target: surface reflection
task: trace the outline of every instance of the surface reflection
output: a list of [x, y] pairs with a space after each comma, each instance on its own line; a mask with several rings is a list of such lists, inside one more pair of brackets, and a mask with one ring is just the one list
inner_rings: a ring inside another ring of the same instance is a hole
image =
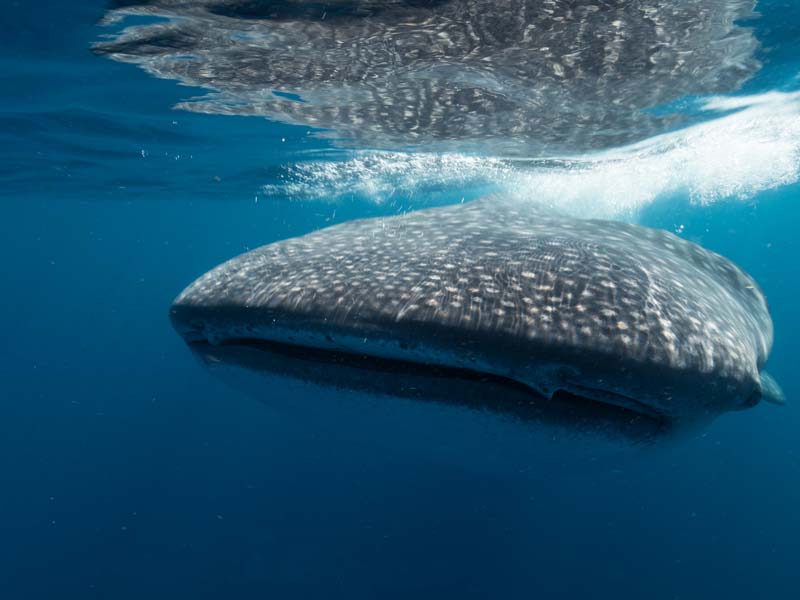
[[754, 55], [759, 43], [742, 21], [753, 15], [753, 0], [665, 1], [581, 0], [348, 0], [317, 2], [302, 0], [154, 0], [146, 3], [126, 0], [114, 2], [105, 19], [110, 24], [132, 15], [166, 18], [126, 27], [93, 46], [97, 53], [137, 65], [153, 75], [212, 90], [210, 94], [180, 103], [180, 109], [219, 114], [258, 115], [284, 122], [321, 128], [341, 144], [361, 147], [474, 151], [527, 156], [573, 154], [626, 144], [686, 123], [691, 117], [668, 109], [650, 110], [689, 96], [735, 91], [760, 66]]

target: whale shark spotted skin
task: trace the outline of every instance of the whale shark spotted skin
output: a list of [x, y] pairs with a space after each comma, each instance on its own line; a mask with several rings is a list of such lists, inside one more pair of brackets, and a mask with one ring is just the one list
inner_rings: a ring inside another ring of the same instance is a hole
[[563, 392], [675, 422], [751, 406], [762, 398], [762, 380], [771, 394], [773, 381], [760, 375], [772, 346], [773, 328], [765, 299], [754, 280], [729, 260], [665, 231], [608, 221], [575, 219], [546, 213], [497, 197], [489, 197], [469, 203], [422, 210], [398, 216], [351, 221], [241, 254], [200, 277], [179, 295], [171, 308], [172, 323], [188, 342], [220, 345], [271, 342], [423, 365], [434, 365], [483, 373], [519, 382], [547, 398]]
[[498, 155], [549, 157], [622, 146], [685, 124], [692, 118], [677, 111], [651, 110], [687, 97], [736, 91], [761, 66], [756, 57], [758, 41], [745, 21], [754, 15], [755, 0], [204, 0], [117, 0], [108, 15], [110, 23], [127, 15], [159, 17], [158, 22], [138, 22], [94, 44], [96, 53], [138, 65], [153, 75], [213, 91], [178, 104], [179, 108], [209, 113], [255, 115], [325, 130], [341, 144], [384, 149], [417, 149], [491, 152]]

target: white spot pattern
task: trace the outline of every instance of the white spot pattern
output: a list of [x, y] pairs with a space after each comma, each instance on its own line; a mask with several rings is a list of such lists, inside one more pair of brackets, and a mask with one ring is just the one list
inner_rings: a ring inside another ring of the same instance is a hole
[[262, 337], [271, 340], [273, 326], [290, 327], [357, 336], [399, 343], [409, 341], [422, 350], [398, 355], [409, 360], [426, 361], [425, 348], [451, 352], [453, 365], [470, 367], [478, 357], [485, 368], [542, 387], [535, 380], [536, 365], [554, 358], [577, 368], [584, 388], [589, 378], [602, 378], [605, 391], [624, 394], [669, 413], [684, 389], [695, 388], [705, 403], [729, 406], [744, 402], [753, 392], [772, 343], [772, 325], [763, 295], [753, 280], [730, 261], [667, 232], [613, 222], [567, 218], [537, 212], [494, 197], [462, 205], [425, 210], [391, 218], [354, 221], [256, 249], [223, 264], [198, 279], [177, 298], [173, 311], [210, 338]]

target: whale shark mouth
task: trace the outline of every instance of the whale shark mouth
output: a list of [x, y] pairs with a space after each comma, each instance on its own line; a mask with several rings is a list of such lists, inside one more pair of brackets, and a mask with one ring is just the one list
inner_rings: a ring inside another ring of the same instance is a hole
[[672, 427], [672, 423], [631, 398], [587, 388], [555, 391], [551, 397], [546, 397], [524, 383], [501, 375], [450, 366], [305, 346], [256, 338], [235, 338], [213, 343], [199, 337], [185, 336], [186, 344], [205, 363], [212, 366], [224, 364], [312, 383], [324, 387], [454, 406], [497, 414], [524, 422], [542, 422], [568, 424], [573, 430], [602, 429], [639, 441], [648, 440], [667, 433]]

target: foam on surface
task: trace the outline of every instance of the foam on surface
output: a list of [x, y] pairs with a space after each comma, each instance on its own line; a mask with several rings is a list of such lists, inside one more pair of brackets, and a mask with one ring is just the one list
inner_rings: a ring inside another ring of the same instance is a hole
[[387, 152], [357, 152], [345, 161], [309, 161], [289, 166], [282, 184], [266, 186], [266, 193], [287, 194], [292, 197], [340, 200], [353, 197], [378, 202], [446, 189], [464, 193], [488, 187], [525, 202], [533, 201], [567, 214], [605, 218], [634, 218], [637, 212], [663, 196], [685, 195], [698, 204], [747, 199], [762, 191], [796, 182], [800, 174], [800, 93], [772, 92], [755, 96], [710, 98], [701, 107], [714, 118], [696, 125], [615, 150], [583, 156], [526, 161], [464, 155]]

